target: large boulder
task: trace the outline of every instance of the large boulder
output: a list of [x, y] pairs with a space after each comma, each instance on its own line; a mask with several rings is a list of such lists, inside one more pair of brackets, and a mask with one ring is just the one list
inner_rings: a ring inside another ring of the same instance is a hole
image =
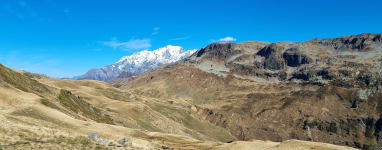
[[312, 59], [310, 58], [306, 55], [301, 53], [298, 48], [289, 48], [291, 49], [287, 49], [283, 54], [282, 57], [285, 61], [287, 65], [293, 67], [297, 67], [304, 64], [308, 64], [312, 62]]
[[285, 65], [285, 61], [283, 60], [281, 56], [282, 52], [284, 49], [285, 48], [277, 44], [272, 44], [270, 45], [265, 47], [256, 54], [263, 57], [265, 57], [265, 61], [263, 62], [264, 68], [264, 69], [275, 70], [279, 70], [284, 69]]

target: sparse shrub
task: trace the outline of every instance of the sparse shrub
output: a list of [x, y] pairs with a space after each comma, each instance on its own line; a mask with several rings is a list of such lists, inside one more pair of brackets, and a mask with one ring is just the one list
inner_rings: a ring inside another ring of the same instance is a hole
[[48, 107], [54, 108], [55, 109], [59, 109], [56, 105], [47, 99], [42, 99], [40, 100], [41, 104], [42, 104]]
[[94, 143], [89, 139], [85, 137], [77, 137], [77, 139], [81, 145], [85, 146], [89, 146], [90, 145]]
[[333, 122], [329, 123], [329, 125], [327, 129], [328, 132], [337, 133], [337, 124]]
[[60, 136], [55, 139], [56, 143], [60, 143], [58, 144], [62, 143], [66, 143], [66, 140], [64, 136]]
[[95, 150], [109, 150], [109, 148], [103, 145], [97, 145], [95, 148]]

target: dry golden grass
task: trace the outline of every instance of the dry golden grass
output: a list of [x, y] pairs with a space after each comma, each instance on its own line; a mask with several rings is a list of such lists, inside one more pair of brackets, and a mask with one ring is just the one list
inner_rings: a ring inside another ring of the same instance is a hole
[[[312, 148], [317, 148], [330, 149], [332, 145], [317, 143], [295, 141], [282, 143], [274, 143], [257, 141], [225, 143], [220, 141], [236, 140], [229, 132], [206, 121], [198, 119], [197, 114], [191, 111], [192, 102], [184, 98], [175, 98], [147, 97], [138, 91], [125, 91], [117, 89], [106, 83], [97, 81], [82, 81], [60, 80], [43, 77], [38, 77], [37, 81], [44, 85], [51, 87], [53, 92], [58, 96], [61, 89], [72, 91], [73, 95], [68, 97], [78, 96], [96, 108], [104, 111], [112, 117], [116, 125], [102, 123], [98, 123], [91, 118], [87, 118], [79, 110], [78, 115], [85, 117], [81, 119], [74, 117], [68, 113], [57, 108], [54, 100], [32, 93], [20, 90], [11, 86], [9, 87], [0, 86], [0, 149], [37, 149], [161, 149], [162, 146], [168, 146], [177, 149], [249, 149], [260, 149], [263, 147], [287, 149], [291, 147]], [[122, 147], [97, 145], [95, 142], [88, 139], [88, 135], [96, 132], [103, 138], [114, 143], [118, 143], [117, 141], [122, 138], [127, 138], [132, 142], [132, 146], [126, 148]], [[334, 149], [346, 149], [343, 147], [334, 147]], [[59, 104], [60, 108], [66, 108], [60, 106], [64, 104]]]

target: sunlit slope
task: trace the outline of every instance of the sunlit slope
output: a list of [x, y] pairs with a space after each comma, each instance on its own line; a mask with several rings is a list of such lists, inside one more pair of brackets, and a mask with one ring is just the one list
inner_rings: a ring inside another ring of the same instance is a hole
[[[17, 72], [0, 65], [1, 72], [0, 101], [0, 149], [7, 149], [132, 149], [159, 149], [164, 146], [179, 149], [260, 149], [271, 147], [277, 148], [281, 145], [291, 145], [287, 143], [261, 142], [259, 141], [224, 143], [218, 141], [235, 140], [227, 131], [197, 117], [196, 113], [190, 110], [190, 102], [186, 99], [162, 99], [150, 98], [119, 90], [103, 82], [89, 81], [56, 80], [39, 75], [22, 72]], [[90, 133], [98, 133], [101, 138], [107, 141], [107, 145], [100, 144], [96, 141], [92, 140], [87, 137]], [[315, 143], [297, 144], [301, 141], [294, 141], [294, 147], [309, 147], [316, 148]], [[117, 142], [125, 137], [133, 143], [127, 147], [122, 146]], [[350, 149], [348, 148], [323, 144], [320, 148], [329, 149]]]
[[279, 142], [294, 139], [321, 142], [367, 149], [378, 147], [382, 145], [382, 60], [382, 34], [363, 34], [327, 39], [316, 39], [304, 42], [281, 42], [271, 43], [254, 41], [239, 43], [220, 42], [211, 44], [201, 49], [185, 60], [158, 68], [139, 76], [115, 81], [114, 85], [119, 88], [140, 95], [157, 99], [186, 99], [191, 105], [190, 110], [196, 114], [201, 119], [227, 130], [233, 136], [239, 140], [267, 140]]

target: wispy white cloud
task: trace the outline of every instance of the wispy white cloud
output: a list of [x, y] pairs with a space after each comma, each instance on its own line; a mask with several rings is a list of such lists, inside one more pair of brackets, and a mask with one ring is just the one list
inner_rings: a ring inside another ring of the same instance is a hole
[[160, 27], [154, 27], [153, 30], [152, 35], [156, 35], [159, 34]]
[[117, 48], [123, 50], [138, 50], [147, 49], [151, 47], [151, 40], [149, 39], [131, 39], [128, 41], [124, 42], [120, 42], [117, 38], [114, 38], [110, 41], [108, 41], [102, 42], [103, 45], [108, 46], [115, 48]]
[[218, 42], [233, 42], [237, 40], [237, 39], [230, 36], [226, 36], [228, 37], [221, 38], [216, 41]]
[[174, 41], [185, 40], [191, 38], [191, 36], [187, 36], [185, 37], [181, 37], [170, 39], [170, 41]]
[[230, 36], [226, 36], [228, 37], [224, 37], [217, 40], [213, 39], [212, 39], [209, 41], [213, 43], [214, 42], [233, 42], [237, 40], [237, 39]]

